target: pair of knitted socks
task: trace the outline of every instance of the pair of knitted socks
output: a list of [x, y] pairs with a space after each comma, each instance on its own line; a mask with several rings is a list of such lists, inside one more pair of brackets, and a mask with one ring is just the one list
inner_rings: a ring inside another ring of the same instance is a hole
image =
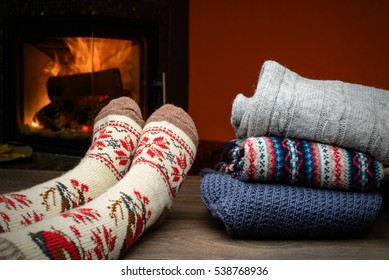
[[112, 101], [101, 110], [95, 121], [92, 144], [80, 164], [72, 170], [57, 178], [20, 192], [0, 195], [0, 243], [0, 259], [116, 259], [124, 255], [137, 239], [149, 228], [163, 218], [170, 207], [181, 185], [195, 158], [198, 141], [196, 128], [190, 116], [181, 109], [171, 105], [164, 105], [152, 114], [144, 125], [138, 105], [132, 100], [124, 96]]

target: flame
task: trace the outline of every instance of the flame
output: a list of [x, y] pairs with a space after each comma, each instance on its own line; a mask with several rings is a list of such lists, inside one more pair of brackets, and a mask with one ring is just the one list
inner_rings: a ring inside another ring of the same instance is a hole
[[[46, 83], [49, 77], [88, 73], [114, 68], [119, 68], [123, 89], [133, 94], [132, 98], [137, 102], [139, 97], [140, 77], [140, 46], [129, 40], [123, 40], [103, 38], [85, 37], [68, 37], [62, 39], [67, 48], [57, 47], [53, 47], [54, 55], [51, 57], [47, 56], [32, 45], [25, 44], [25, 56], [28, 60], [25, 61], [25, 82], [24, 123], [35, 129], [44, 128], [34, 117], [35, 113], [51, 102], [48, 97]], [[91, 133], [91, 127], [86, 126], [82, 126], [80, 130], [86, 133]]]
[[43, 127], [36, 118], [33, 118], [31, 122], [31, 126], [34, 128], [38, 128], [39, 129], [43, 128]]
[[59, 76], [93, 72], [114, 68], [119, 68], [122, 77], [123, 87], [128, 88], [132, 81], [131, 73], [130, 69], [133, 68], [133, 51], [132, 41], [126, 40], [100, 38], [86, 37], [69, 37], [64, 39], [64, 41], [69, 50], [69, 54], [64, 56], [61, 61], [57, 53], [55, 53], [54, 59], [45, 70], [47, 72], [52, 76]]

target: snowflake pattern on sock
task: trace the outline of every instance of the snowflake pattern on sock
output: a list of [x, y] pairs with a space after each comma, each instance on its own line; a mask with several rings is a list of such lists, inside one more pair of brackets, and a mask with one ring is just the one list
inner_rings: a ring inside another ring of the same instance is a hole
[[[120, 246], [120, 250], [121, 254], [127, 251], [133, 244], [144, 230], [147, 220], [151, 215], [151, 211], [146, 208], [150, 201], [146, 196], [142, 196], [140, 192], [134, 191], [132, 197], [122, 192], [119, 199], [111, 200], [104, 217], [111, 220], [106, 224], [98, 222], [103, 218], [98, 210], [90, 208], [78, 208], [60, 215], [64, 219], [69, 219], [74, 222], [63, 230], [58, 229], [53, 225], [50, 230], [44, 230], [29, 234], [32, 240], [49, 259], [108, 259], [116, 247]], [[118, 245], [118, 236], [114, 228], [110, 227], [110, 223], [115, 226], [119, 224], [126, 224], [126, 230], [125, 237]], [[85, 234], [83, 228], [79, 225], [90, 226]], [[100, 223], [95, 227], [92, 226], [94, 222]]]
[[94, 158], [100, 161], [106, 165], [116, 177], [119, 180], [125, 175], [129, 167], [133, 157], [132, 151], [137, 147], [132, 138], [139, 139], [140, 136], [139, 131], [135, 130], [132, 126], [123, 121], [115, 121], [113, 120], [107, 123], [104, 123], [99, 127], [95, 129], [95, 136], [92, 143], [85, 157]]

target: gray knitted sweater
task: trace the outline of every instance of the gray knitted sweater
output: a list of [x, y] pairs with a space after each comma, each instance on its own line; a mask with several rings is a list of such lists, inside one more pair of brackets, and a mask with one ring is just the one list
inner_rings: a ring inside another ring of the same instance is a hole
[[340, 81], [320, 80], [313, 80], [302, 77], [274, 61], [266, 61], [261, 70], [256, 91], [252, 97], [248, 98], [240, 94], [235, 98], [232, 108], [231, 123], [235, 130], [238, 137], [243, 138], [254, 136], [275, 136], [298, 139], [302, 139], [334, 145], [341, 147], [353, 149], [370, 155], [379, 161], [389, 165], [389, 91]]

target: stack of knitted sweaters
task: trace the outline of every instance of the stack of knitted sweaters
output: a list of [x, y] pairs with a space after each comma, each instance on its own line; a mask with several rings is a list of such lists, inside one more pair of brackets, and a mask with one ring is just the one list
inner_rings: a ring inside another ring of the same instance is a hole
[[353, 235], [365, 230], [373, 223], [381, 208], [382, 198], [378, 191], [383, 175], [383, 164], [389, 164], [389, 91], [337, 81], [326, 81], [307, 79], [302, 77], [274, 61], [266, 61], [262, 67], [256, 91], [252, 97], [247, 98], [240, 94], [234, 100], [232, 110], [231, 123], [235, 130], [237, 137], [226, 144], [222, 155], [222, 160], [214, 170], [203, 170], [201, 188], [203, 201], [212, 214], [223, 222], [228, 233], [239, 236], [298, 238], [336, 237]]

